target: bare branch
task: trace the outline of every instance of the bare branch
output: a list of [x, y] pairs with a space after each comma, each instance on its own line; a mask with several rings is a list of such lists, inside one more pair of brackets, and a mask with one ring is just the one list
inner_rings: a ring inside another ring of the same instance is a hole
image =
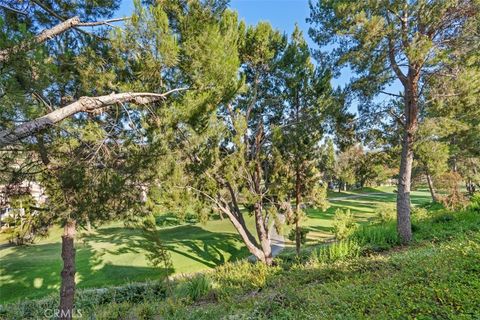
[[90, 22], [81, 22], [78, 16], [68, 19], [53, 27], [45, 30], [32, 39], [26, 40], [15, 46], [0, 51], [0, 62], [6, 61], [13, 55], [20, 52], [27, 51], [31, 49], [36, 45], [40, 44], [61, 34], [65, 32], [70, 29], [78, 27], [87, 26], [92, 26], [107, 25], [112, 22], [124, 21], [130, 18], [119, 18], [102, 21]]
[[388, 92], [382, 90], [378, 92], [380, 92], [380, 93], [391, 96], [395, 97], [404, 98], [404, 96], [399, 94], [396, 94]]
[[16, 13], [19, 14], [27, 16], [27, 13], [13, 8], [2, 4], [0, 4], [0, 7], [6, 9], [4, 10], [8, 10]]
[[153, 93], [138, 93], [132, 92], [113, 94], [96, 97], [83, 97], [71, 104], [56, 110], [34, 120], [19, 125], [12, 129], [0, 131], [0, 146], [10, 145], [41, 130], [51, 126], [75, 114], [82, 112], [94, 112], [98, 110], [115, 104], [128, 102], [138, 104], [145, 104], [165, 99], [170, 93], [186, 90], [189, 88], [177, 88], [161, 94]]

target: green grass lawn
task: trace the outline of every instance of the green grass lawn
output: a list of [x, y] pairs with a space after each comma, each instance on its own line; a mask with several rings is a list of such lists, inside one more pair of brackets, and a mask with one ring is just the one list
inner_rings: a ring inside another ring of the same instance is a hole
[[[120, 221], [101, 227], [90, 235], [85, 235], [77, 239], [76, 249], [77, 283], [79, 288], [102, 287], [121, 284], [131, 281], [142, 281], [158, 278], [161, 271], [149, 265], [144, 248], [146, 240], [140, 231], [135, 229], [125, 228]], [[4, 243], [0, 249], [0, 303], [10, 302], [20, 298], [37, 298], [59, 289], [59, 275], [62, 264], [60, 256], [61, 248], [60, 240], [61, 231], [58, 227], [53, 229], [49, 237], [29, 246], [13, 247]], [[248, 256], [248, 250], [243, 246], [232, 225], [228, 220], [215, 220], [204, 224], [191, 224], [162, 228], [159, 233], [171, 255], [174, 267], [169, 273], [181, 273], [194, 272], [214, 267], [225, 262]], [[247, 223], [253, 228], [253, 219], [248, 219]]]
[[[330, 201], [330, 208], [324, 212], [317, 210], [308, 210], [306, 219], [301, 224], [309, 230], [307, 237], [307, 243], [310, 244], [332, 238], [333, 234], [331, 232], [333, 217], [337, 209], [350, 209], [359, 223], [364, 223], [369, 221], [373, 216], [374, 211], [377, 205], [381, 203], [395, 203], [396, 199], [395, 187], [381, 187], [376, 189], [370, 188], [364, 188], [359, 191], [343, 192], [339, 194], [336, 192], [329, 192], [329, 198], [334, 198], [339, 200]], [[413, 205], [417, 205], [430, 202], [431, 198], [430, 194], [427, 189], [420, 189], [412, 192], [411, 197], [411, 201]]]
[[[139, 230], [125, 228], [120, 221], [103, 226], [90, 235], [85, 235], [77, 239], [77, 283], [79, 288], [102, 287], [158, 278], [161, 271], [150, 266], [145, 255], [145, 238]], [[61, 247], [60, 240], [61, 232], [60, 228], [53, 228], [49, 237], [29, 246], [13, 247], [6, 244], [4, 238], [0, 240], [0, 304], [11, 302], [23, 298], [37, 298], [58, 290], [59, 286], [59, 274], [62, 266], [60, 257]], [[229, 221], [227, 219], [209, 221], [205, 224], [187, 224], [163, 227], [159, 230], [159, 234], [171, 254], [174, 270], [168, 270], [169, 273], [190, 273], [212, 268], [231, 260], [247, 257], [249, 254]], [[367, 190], [367, 192], [385, 192], [379, 195], [371, 195], [367, 197], [349, 198], [332, 201], [330, 209], [325, 212], [310, 210], [303, 224], [310, 229], [309, 243], [322, 241], [332, 236], [330, 230], [333, 216], [336, 208], [350, 208], [360, 222], [364, 222], [371, 218], [376, 204], [383, 202], [394, 202], [396, 195], [392, 192], [393, 188], [386, 188], [379, 190]], [[412, 203], [417, 204], [430, 201], [428, 191], [422, 190], [412, 193]], [[247, 217], [247, 225], [254, 231], [253, 218]], [[347, 195], [355, 195], [359, 192], [352, 192]]]

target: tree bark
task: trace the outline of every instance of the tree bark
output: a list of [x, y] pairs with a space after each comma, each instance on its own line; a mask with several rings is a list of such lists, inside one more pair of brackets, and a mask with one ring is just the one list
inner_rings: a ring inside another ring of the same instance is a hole
[[400, 170], [397, 194], [397, 229], [401, 242], [405, 244], [411, 241], [412, 235], [410, 217], [410, 199], [411, 177], [411, 173], [413, 161], [413, 141], [411, 135], [407, 132], [406, 132], [403, 139], [402, 148]]
[[427, 168], [426, 172], [426, 176], [429, 189], [431, 194], [432, 200], [434, 202], [438, 202], [438, 199], [435, 188], [434, 187], [432, 178]]
[[118, 103], [124, 103], [129, 102], [139, 104], [145, 104], [165, 99], [166, 96], [176, 91], [186, 90], [188, 88], [178, 88], [162, 94], [150, 93], [138, 93], [132, 92], [113, 94], [95, 97], [83, 97], [71, 104], [56, 110], [46, 115], [19, 125], [11, 129], [0, 131], [0, 147], [12, 144], [41, 130], [51, 126], [75, 114], [82, 112], [94, 112], [106, 107], [114, 105]]
[[405, 129], [403, 137], [400, 168], [398, 184], [397, 201], [397, 229], [401, 243], [406, 244], [412, 240], [412, 234], [410, 216], [411, 211], [410, 204], [411, 181], [411, 177], [413, 161], [413, 149], [415, 136], [418, 126], [418, 87], [417, 80], [418, 74], [413, 69], [409, 69], [408, 82], [405, 88], [405, 97], [404, 101], [405, 107]]
[[120, 18], [112, 19], [104, 21], [86, 22], [81, 22], [79, 17], [73, 17], [60, 23], [49, 29], [46, 29], [36, 36], [34, 38], [26, 40], [10, 48], [5, 49], [0, 51], [0, 63], [9, 60], [13, 56], [21, 52], [30, 50], [36, 46], [45, 42], [50, 39], [62, 34], [70, 29], [83, 26], [91, 26], [108, 25], [109, 23], [126, 20], [128, 18]]
[[300, 171], [298, 166], [297, 164], [296, 173], [296, 181], [295, 192], [296, 200], [296, 204], [295, 231], [295, 237], [296, 251], [298, 257], [300, 255], [301, 243], [301, 235], [299, 223], [300, 217], [301, 192]]
[[268, 231], [265, 227], [264, 222], [262, 210], [262, 206], [259, 202], [254, 206], [255, 222], [257, 231], [260, 243], [264, 257], [263, 262], [267, 265], [272, 265], [273, 259], [271, 248], [271, 244], [270, 240], [268, 236]]
[[265, 262], [265, 256], [263, 251], [258, 248], [258, 244], [252, 240], [253, 237], [250, 232], [237, 216], [237, 215], [233, 213], [225, 203], [217, 202], [218, 208], [225, 213], [239, 234], [246, 246], [250, 253], [256, 257], [260, 261]]
[[75, 266], [75, 254], [74, 241], [76, 224], [75, 220], [69, 220], [64, 227], [64, 233], [62, 237], [62, 251], [63, 269], [61, 273], [60, 308], [59, 306], [60, 314], [60, 319], [70, 320], [73, 316], [74, 308], [75, 282], [75, 275], [76, 271]]

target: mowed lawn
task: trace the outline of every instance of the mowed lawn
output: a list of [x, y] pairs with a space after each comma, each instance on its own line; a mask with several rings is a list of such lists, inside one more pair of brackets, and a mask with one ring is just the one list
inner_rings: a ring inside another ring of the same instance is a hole
[[[367, 188], [359, 191], [347, 192], [329, 192], [328, 198], [330, 199], [330, 208], [324, 212], [311, 209], [307, 211], [307, 216], [302, 222], [302, 226], [306, 227], [309, 231], [307, 235], [307, 243], [312, 244], [319, 241], [324, 241], [332, 238], [332, 232], [331, 232], [334, 214], [337, 209], [349, 209], [355, 217], [358, 223], [366, 223], [374, 217], [374, 212], [377, 206], [382, 203], [396, 203], [396, 198], [395, 187], [380, 187], [378, 188]], [[427, 189], [412, 190], [411, 198], [411, 202], [414, 206], [426, 203], [431, 202], [431, 196]]]
[[[165, 270], [160, 270], [151, 266], [146, 257], [147, 241], [140, 230], [124, 227], [120, 221], [101, 227], [91, 234], [78, 237], [76, 247], [77, 284], [79, 288], [102, 287], [158, 278]], [[61, 228], [54, 228], [48, 238], [37, 241], [34, 245], [15, 247], [9, 245], [0, 237], [0, 305], [20, 299], [37, 298], [53, 292], [57, 292], [60, 284], [61, 256]], [[200, 223], [161, 227], [158, 233], [171, 254], [174, 269], [166, 271], [170, 274], [195, 272], [214, 267], [228, 261], [247, 257], [249, 254], [229, 221], [225, 219], [208, 221], [205, 225]], [[337, 208], [350, 208], [359, 222], [365, 222], [370, 219], [377, 204], [383, 202], [396, 202], [392, 187], [366, 191], [374, 194], [363, 197], [350, 197], [359, 193], [332, 194], [331, 206], [326, 212], [311, 210], [302, 224], [310, 229], [308, 237], [310, 243], [321, 241], [332, 237], [331, 231], [333, 215]], [[418, 204], [430, 201], [428, 191], [417, 191], [412, 193], [412, 204]], [[250, 229], [254, 230], [253, 219], [249, 216], [246, 221]]]

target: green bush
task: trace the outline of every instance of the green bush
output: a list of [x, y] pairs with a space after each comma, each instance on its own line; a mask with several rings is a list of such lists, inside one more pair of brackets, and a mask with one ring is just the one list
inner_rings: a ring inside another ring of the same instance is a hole
[[214, 273], [211, 274], [212, 279], [217, 283], [221, 283], [223, 288], [221, 294], [227, 296], [233, 293], [233, 294], [238, 290], [251, 290], [260, 289], [265, 287], [268, 275], [275, 272], [280, 268], [276, 267], [269, 267], [261, 263], [251, 263], [247, 261], [238, 261], [233, 263], [227, 263], [216, 268]]
[[212, 280], [207, 276], [203, 274], [200, 274], [188, 279], [184, 282], [180, 283], [175, 289], [174, 295], [178, 298], [186, 298], [192, 301], [197, 301], [202, 298], [206, 297], [213, 289]]
[[354, 216], [349, 209], [345, 210], [337, 209], [333, 220], [333, 232], [337, 240], [342, 240], [348, 238], [355, 230], [357, 226], [355, 222]]
[[362, 248], [362, 251], [380, 251], [388, 249], [398, 244], [399, 242], [397, 231], [395, 222], [391, 222], [387, 223], [372, 225], [368, 225], [362, 226], [355, 231], [350, 238], [357, 242]]
[[[300, 239], [301, 244], [305, 244], [307, 239], [307, 235], [309, 231], [307, 228], [304, 228], [300, 227]], [[292, 229], [291, 229], [289, 233], [288, 238], [291, 241], [296, 241], [296, 229], [294, 228]]]
[[358, 257], [360, 252], [360, 247], [356, 241], [352, 240], [343, 240], [338, 242], [334, 242], [328, 245], [325, 245], [317, 249], [312, 251], [310, 261], [314, 263], [326, 263], [333, 262], [349, 258]]
[[476, 192], [472, 197], [470, 201], [469, 208], [471, 210], [475, 212], [480, 213], [480, 192]]
[[386, 223], [392, 221], [396, 221], [396, 204], [392, 203], [381, 203], [376, 206], [374, 213], [375, 215], [375, 220], [381, 223]]
[[455, 218], [453, 214], [448, 212], [447, 213], [443, 213], [434, 217], [432, 220], [433, 223], [447, 223], [453, 221]]
[[411, 210], [411, 215], [413, 220], [418, 221], [424, 220], [430, 216], [427, 209], [426, 208], [418, 207], [413, 207]]

